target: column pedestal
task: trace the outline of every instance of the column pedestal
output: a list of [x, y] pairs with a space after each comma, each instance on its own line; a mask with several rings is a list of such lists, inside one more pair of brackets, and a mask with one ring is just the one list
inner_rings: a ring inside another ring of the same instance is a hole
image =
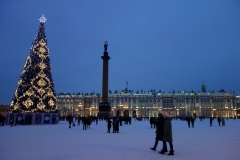
[[111, 107], [108, 102], [103, 102], [99, 103], [99, 108], [98, 117], [110, 117], [111, 115]]

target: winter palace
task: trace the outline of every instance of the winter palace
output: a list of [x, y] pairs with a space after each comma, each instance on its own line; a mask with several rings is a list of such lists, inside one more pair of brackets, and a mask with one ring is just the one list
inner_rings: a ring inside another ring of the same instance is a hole
[[[169, 112], [172, 117], [198, 116], [213, 117], [229, 117], [240, 116], [237, 111], [239, 107], [237, 104], [239, 98], [232, 93], [221, 92], [215, 93], [211, 92], [211, 93], [206, 92], [205, 86], [203, 83], [202, 87], [202, 91], [198, 93], [194, 92], [190, 92], [184, 93], [185, 92], [171, 93], [167, 94], [158, 92], [138, 93], [133, 93], [127, 89], [127, 88], [120, 93], [115, 93], [113, 94], [109, 93], [108, 98], [112, 109], [111, 112], [112, 116], [120, 116], [143, 117], [157, 117], [158, 112], [162, 112], [166, 111]], [[101, 94], [84, 94], [60, 94], [56, 96], [59, 110], [59, 114], [63, 116], [68, 114], [85, 116], [89, 115], [93, 116], [97, 116], [98, 110], [98, 105], [101, 100]]]

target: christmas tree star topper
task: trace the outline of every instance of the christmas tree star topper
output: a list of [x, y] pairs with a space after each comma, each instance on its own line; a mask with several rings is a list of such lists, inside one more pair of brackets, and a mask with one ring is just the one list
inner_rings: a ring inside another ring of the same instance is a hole
[[41, 23], [45, 23], [46, 19], [47, 21], [46, 16], [45, 18], [43, 13], [42, 17], [39, 18], [41, 19], [39, 19]]

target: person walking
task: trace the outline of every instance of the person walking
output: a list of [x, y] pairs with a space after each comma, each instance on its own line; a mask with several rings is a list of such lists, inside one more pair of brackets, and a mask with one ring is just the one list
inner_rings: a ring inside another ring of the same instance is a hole
[[116, 121], [115, 132], [118, 133], [119, 133], [119, 121], [118, 117]]
[[1, 126], [4, 126], [4, 123], [6, 119], [4, 115], [2, 113], [0, 116], [0, 120]]
[[190, 127], [190, 117], [188, 115], [186, 118], [188, 125], [189, 129]]
[[224, 117], [221, 118], [222, 124], [222, 126], [225, 126], [225, 121]]
[[[157, 147], [158, 143], [158, 141], [163, 141], [164, 129], [164, 118], [161, 112], [160, 114], [159, 112], [158, 117], [156, 124], [157, 126], [155, 127], [157, 127], [155, 132], [156, 134], [155, 142], [154, 147], [150, 148], [150, 149], [155, 151]], [[166, 152], [168, 151], [163, 149], [165, 148], [167, 148], [163, 146], [162, 151]]]
[[71, 124], [73, 123], [73, 115], [72, 117], [70, 113], [67, 118], [69, 123], [69, 128], [71, 128]]
[[210, 126], [212, 126], [212, 123], [213, 119], [214, 118], [210, 117]]
[[112, 122], [109, 117], [107, 125], [108, 124], [107, 126], [108, 128], [108, 133], [110, 133], [111, 126], [112, 124]]
[[80, 125], [81, 117], [79, 114], [77, 118], [78, 125]]
[[221, 124], [221, 118], [219, 116], [217, 120], [220, 127]]
[[194, 127], [194, 123], [195, 121], [193, 117], [190, 118], [190, 119], [192, 126], [193, 129]]
[[170, 113], [166, 112], [162, 115], [164, 115], [164, 120], [165, 118], [164, 125], [164, 129], [163, 144], [164, 148], [163, 149], [160, 153], [159, 151], [160, 154], [165, 154], [165, 152], [167, 149], [166, 141], [167, 142], [168, 142], [170, 147], [170, 151], [168, 155], [174, 155], [173, 144], [172, 145], [173, 140], [172, 135], [172, 130], [171, 117], [170, 119], [169, 114]]
[[98, 118], [94, 119], [96, 120], [96, 125], [98, 125]]
[[150, 117], [150, 125], [152, 129], [152, 126], [154, 122], [154, 118], [152, 117]]
[[10, 119], [10, 124], [12, 128], [13, 126], [14, 120], [12, 116]]
[[117, 119], [114, 115], [113, 120], [112, 125], [113, 123], [113, 129], [112, 133], [116, 133], [116, 127], [117, 123]]
[[87, 126], [87, 119], [84, 115], [82, 118], [83, 126], [83, 130], [86, 130]]

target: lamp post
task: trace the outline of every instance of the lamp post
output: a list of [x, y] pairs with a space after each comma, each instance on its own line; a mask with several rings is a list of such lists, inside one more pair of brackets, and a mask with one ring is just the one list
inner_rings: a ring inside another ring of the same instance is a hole
[[82, 115], [82, 104], [80, 103], [79, 102], [78, 106], [80, 109], [80, 115]]
[[124, 106], [120, 103], [118, 106], [120, 109], [120, 113], [119, 113], [121, 117], [122, 107]]

